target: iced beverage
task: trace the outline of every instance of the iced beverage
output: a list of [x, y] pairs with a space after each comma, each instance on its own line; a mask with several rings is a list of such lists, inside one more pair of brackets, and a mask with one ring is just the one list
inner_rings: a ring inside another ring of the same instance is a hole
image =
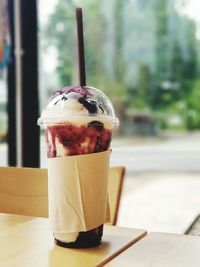
[[[97, 153], [107, 151], [110, 147], [113, 127], [117, 122], [111, 102], [103, 93], [94, 88], [77, 86], [78, 87], [65, 87], [55, 92], [49, 103], [39, 119], [39, 124], [42, 124], [45, 130], [45, 135], [47, 147], [47, 154], [48, 158], [66, 157]], [[54, 233], [56, 244], [61, 246], [78, 248], [95, 246], [100, 244], [103, 232], [103, 223], [88, 231], [74, 232], [68, 232], [66, 228], [66, 233]], [[92, 168], [94, 166], [88, 166], [88, 168]], [[91, 201], [95, 201], [92, 198]]]

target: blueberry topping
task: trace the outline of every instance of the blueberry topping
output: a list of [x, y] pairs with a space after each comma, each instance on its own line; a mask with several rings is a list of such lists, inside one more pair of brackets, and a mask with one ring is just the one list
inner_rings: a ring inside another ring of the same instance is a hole
[[88, 127], [93, 127], [100, 131], [101, 130], [105, 129], [104, 128], [104, 124], [99, 121], [92, 121], [88, 123]]
[[60, 99], [58, 100], [53, 104], [56, 105], [60, 102]]
[[61, 99], [62, 100], [66, 101], [68, 99], [64, 94]]
[[83, 96], [86, 96], [88, 93], [87, 88], [80, 86], [68, 86], [64, 87], [60, 89], [59, 89], [53, 94], [54, 96], [62, 94], [65, 94], [63, 93], [67, 94], [71, 92], [74, 92], [79, 94]]
[[96, 101], [94, 100], [92, 100], [81, 97], [80, 99], [79, 97], [79, 103], [83, 104], [83, 106], [87, 109], [90, 114], [96, 114], [97, 112], [97, 105], [98, 105]]

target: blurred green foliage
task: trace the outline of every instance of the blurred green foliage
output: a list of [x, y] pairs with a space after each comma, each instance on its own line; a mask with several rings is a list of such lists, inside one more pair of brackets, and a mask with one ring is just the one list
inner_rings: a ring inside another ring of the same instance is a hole
[[[176, 8], [176, 1], [166, 0], [142, 0], [130, 1], [116, 0], [110, 1], [84, 0], [83, 7], [87, 84], [102, 89], [113, 101], [115, 108], [123, 123], [130, 120], [129, 115], [134, 116], [134, 110], [142, 113], [147, 110], [154, 116], [155, 122], [160, 128], [185, 129], [191, 130], [200, 129], [200, 110], [199, 49], [199, 41], [196, 37], [196, 24]], [[60, 86], [78, 83], [76, 47], [76, 29], [75, 12], [76, 0], [59, 0], [53, 13], [50, 17], [44, 30], [45, 48], [52, 46], [56, 47], [58, 62], [56, 71], [59, 77]]]

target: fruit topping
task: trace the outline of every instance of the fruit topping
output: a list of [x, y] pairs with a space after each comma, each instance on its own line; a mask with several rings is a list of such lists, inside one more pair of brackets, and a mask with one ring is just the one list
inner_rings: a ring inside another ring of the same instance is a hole
[[[61, 156], [66, 156], [87, 154], [105, 151], [109, 148], [111, 140], [112, 131], [104, 128], [103, 123], [97, 121], [93, 121], [87, 127], [86, 125], [78, 126], [70, 124], [64, 125], [58, 125], [50, 126], [46, 132], [46, 138], [48, 150], [48, 156], [49, 158]], [[58, 154], [58, 150], [60, 145], [62, 145], [64, 150], [64, 154], [62, 155]]]
[[64, 101], [68, 100], [68, 99], [64, 94], [61, 99], [61, 100], [65, 100]]
[[98, 105], [96, 101], [95, 100], [87, 99], [82, 97], [80, 98], [79, 99], [79, 103], [83, 104], [83, 106], [87, 109], [90, 114], [96, 114], [97, 112], [97, 107]]
[[104, 124], [102, 122], [98, 121], [92, 121], [88, 123], [88, 127], [93, 127], [97, 129], [98, 131], [103, 130], [104, 126]]
[[86, 96], [88, 93], [87, 89], [85, 87], [79, 86], [68, 86], [57, 90], [54, 94], [54, 96], [59, 95], [64, 93], [69, 94], [67, 93], [74, 92], [80, 94], [82, 96]]

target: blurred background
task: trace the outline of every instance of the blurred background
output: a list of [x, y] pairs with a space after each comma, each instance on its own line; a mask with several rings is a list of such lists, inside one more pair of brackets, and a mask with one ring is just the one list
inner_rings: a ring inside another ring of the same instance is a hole
[[[56, 89], [65, 85], [74, 85], [78, 84], [75, 7], [80, 4], [83, 8], [87, 84], [99, 88], [110, 97], [114, 105], [116, 113], [120, 120], [120, 127], [115, 133], [113, 141], [113, 150], [111, 160], [111, 165], [125, 165], [127, 170], [127, 176], [123, 200], [121, 212], [119, 224], [127, 226], [133, 226], [153, 230], [182, 232], [195, 215], [200, 210], [200, 199], [199, 195], [200, 185], [200, 67], [200, 2], [196, 0], [104, 0], [100, 1], [94, 0], [37, 0], [37, 22], [39, 110], [38, 115], [45, 105], [52, 92]], [[7, 107], [8, 103], [7, 84], [8, 72], [5, 66], [0, 68], [0, 165], [8, 166], [8, 118]], [[45, 145], [41, 134], [40, 166], [46, 167]]]
[[[150, 135], [159, 134], [159, 130], [174, 130], [191, 131], [200, 129], [200, 107], [199, 103], [200, 95], [200, 71], [199, 67], [200, 59], [200, 19], [197, 14], [200, 7], [199, 1], [185, 0], [140, 0], [124, 1], [120, 0], [102, 1], [88, 1], [83, 1], [84, 15], [84, 24], [87, 79], [88, 84], [102, 89], [112, 100], [115, 106], [115, 110], [121, 121], [120, 134], [125, 135], [135, 134]], [[39, 35], [40, 49], [40, 82], [41, 108], [53, 90], [66, 84], [77, 84], [76, 35], [74, 9], [78, 1], [53, 0], [49, 1], [39, 1], [40, 27]]]

